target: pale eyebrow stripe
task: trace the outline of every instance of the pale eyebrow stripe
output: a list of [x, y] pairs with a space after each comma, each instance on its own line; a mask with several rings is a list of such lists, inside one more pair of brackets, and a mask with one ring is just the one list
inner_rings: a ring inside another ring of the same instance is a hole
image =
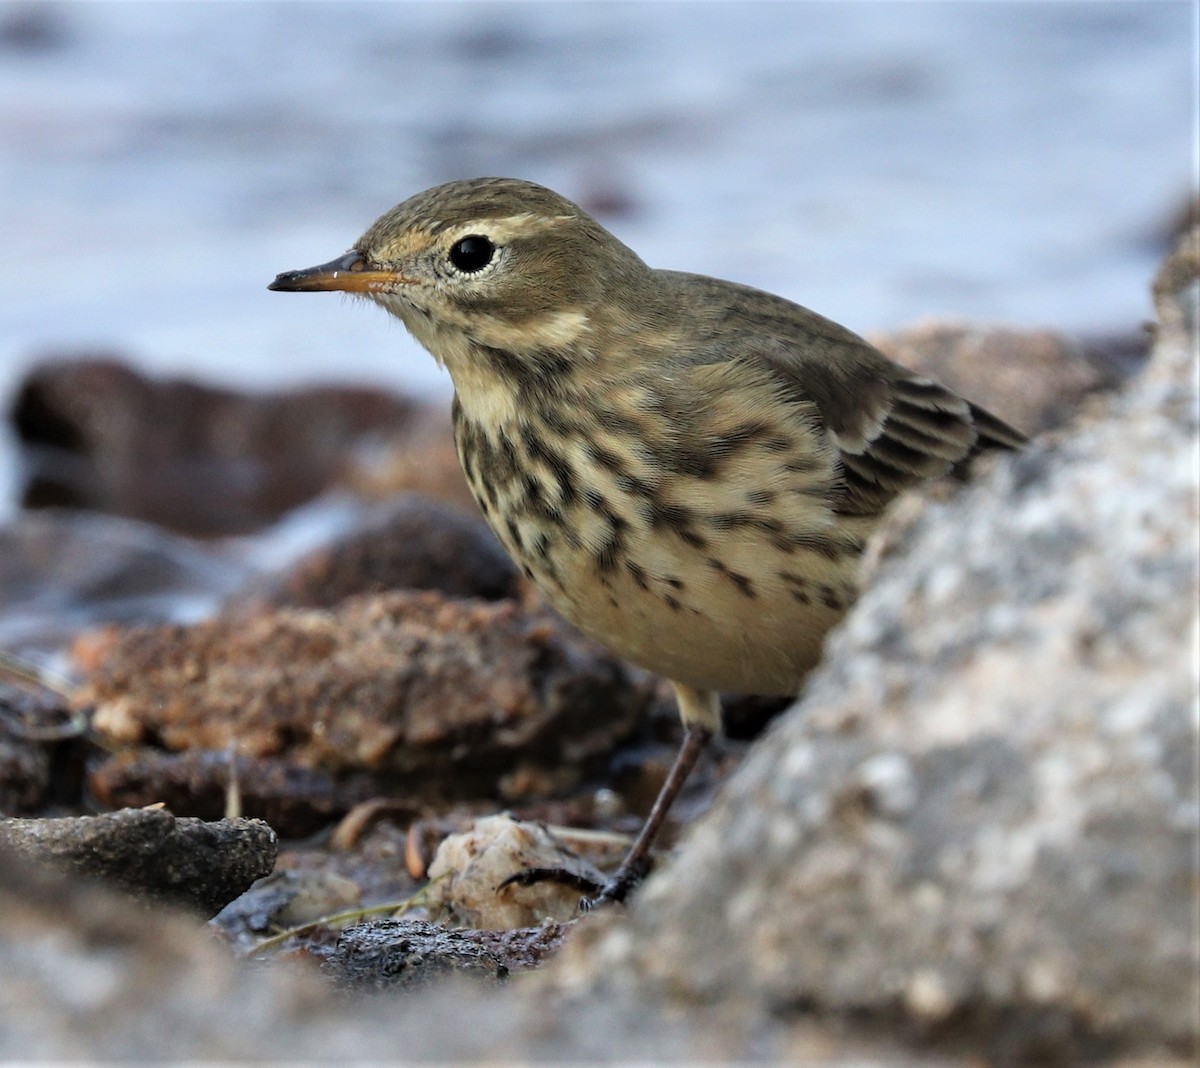
[[459, 224], [445, 231], [444, 236], [452, 238], [467, 236], [474, 233], [482, 233], [499, 242], [555, 228], [574, 220], [575, 216], [565, 215], [544, 216], [533, 213], [522, 213], [515, 215], [502, 217], [482, 218]]

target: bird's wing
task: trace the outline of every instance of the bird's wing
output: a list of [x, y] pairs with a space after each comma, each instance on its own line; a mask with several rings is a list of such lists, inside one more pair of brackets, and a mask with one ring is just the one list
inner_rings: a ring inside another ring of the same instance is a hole
[[838, 432], [838, 412], [831, 414], [830, 433], [840, 453], [845, 488], [834, 509], [847, 514], [876, 514], [899, 492], [922, 480], [963, 473], [975, 455], [991, 447], [1017, 448], [1024, 439], [1003, 422], [929, 378], [898, 375], [891, 381], [881, 403], [869, 412], [872, 431], [867, 434]]
[[739, 302], [739, 320], [749, 325], [741, 352], [758, 365], [766, 367], [788, 397], [814, 404], [839, 456], [844, 484], [834, 502], [835, 511], [850, 515], [877, 515], [899, 492], [923, 480], [962, 472], [978, 453], [993, 448], [1019, 448], [1026, 439], [1006, 423], [934, 381], [899, 366], [854, 333], [810, 311], [780, 299], [757, 294], [754, 299]]

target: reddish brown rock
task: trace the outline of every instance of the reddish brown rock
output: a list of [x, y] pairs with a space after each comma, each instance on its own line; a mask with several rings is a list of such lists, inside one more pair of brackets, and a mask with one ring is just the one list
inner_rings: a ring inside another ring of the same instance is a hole
[[[980, 326], [931, 321], [888, 335], [872, 335], [871, 340], [888, 356], [935, 379], [1010, 422], [1029, 436], [1066, 422], [1088, 395], [1116, 385], [1120, 377], [1118, 366], [1139, 362], [1132, 357], [1112, 358], [1104, 345], [1079, 343], [1054, 332]], [[1147, 346], [1139, 346], [1143, 356]]]
[[251, 532], [325, 490], [337, 480], [351, 448], [375, 434], [397, 435], [416, 422], [420, 406], [413, 401], [362, 388], [315, 388], [274, 395], [242, 394], [185, 380], [156, 380], [144, 377], [114, 358], [50, 362], [32, 371], [18, 392], [11, 414], [31, 475], [23, 493], [26, 507], [61, 505], [89, 508], [142, 519], [180, 532], [204, 535]]
[[278, 757], [337, 775], [366, 770], [391, 791], [432, 796], [519, 796], [520, 784], [533, 782], [541, 789], [568, 787], [630, 731], [649, 700], [649, 689], [639, 676], [549, 613], [526, 609], [513, 602], [457, 601], [428, 591], [351, 598], [332, 610], [283, 610], [240, 619], [224, 618], [190, 627], [170, 626], [111, 631], [106, 642], [93, 636], [87, 651], [92, 673], [76, 700], [96, 705], [94, 727], [114, 745], [147, 745], [172, 751], [237, 749], [252, 758]]
[[518, 596], [521, 588], [515, 565], [479, 516], [412, 492], [376, 510], [351, 534], [306, 556], [249, 598], [263, 603], [301, 607], [330, 607], [351, 595], [402, 589], [432, 589], [453, 597], [476, 597], [487, 600]]

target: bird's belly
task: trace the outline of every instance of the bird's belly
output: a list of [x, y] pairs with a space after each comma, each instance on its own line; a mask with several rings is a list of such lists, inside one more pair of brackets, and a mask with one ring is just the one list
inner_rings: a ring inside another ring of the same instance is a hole
[[533, 445], [514, 434], [494, 437], [460, 422], [458, 444], [467, 478], [492, 528], [519, 565], [563, 615], [589, 635], [642, 667], [696, 688], [766, 694], [793, 694], [819, 657], [825, 636], [854, 600], [857, 568], [865, 533], [830, 513], [827, 471], [818, 465], [797, 470], [780, 459], [778, 448], [749, 452], [727, 479], [675, 478], [655, 485], [630, 461], [621, 469], [607, 456], [604, 463], [591, 462], [592, 453], [565, 444], [548, 459], [545, 441]]
[[[687, 424], [604, 424], [601, 411], [590, 421], [557, 413], [516, 423], [485, 422], [455, 407], [456, 442], [467, 479], [492, 528], [520, 566], [562, 614], [589, 635], [643, 667], [696, 688], [771, 694], [794, 693], [820, 655], [825, 635], [852, 603], [859, 560], [868, 530], [863, 521], [834, 514], [831, 503], [839, 475], [828, 441], [803, 409], [782, 409], [769, 390], [760, 396], [736, 390], [712, 390]], [[608, 406], [630, 412], [647, 410], [644, 395], [612, 386]], [[564, 411], [593, 411], [584, 398]]]
[[711, 546], [711, 557], [686, 547], [672, 559], [662, 544], [640, 544], [632, 538], [624, 561], [608, 575], [598, 575], [592, 555], [567, 549], [551, 554], [550, 568], [538, 561], [525, 561], [535, 581], [559, 611], [585, 632], [633, 662], [670, 679], [701, 689], [767, 694], [794, 694], [819, 658], [825, 636], [853, 601], [855, 567], [811, 554], [786, 554], [746, 539]]

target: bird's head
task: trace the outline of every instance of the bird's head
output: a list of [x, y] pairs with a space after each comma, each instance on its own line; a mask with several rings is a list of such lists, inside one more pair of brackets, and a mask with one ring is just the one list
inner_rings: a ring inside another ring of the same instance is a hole
[[603, 325], [597, 320], [626, 308], [648, 268], [636, 255], [571, 201], [542, 186], [516, 179], [484, 178], [444, 184], [414, 196], [380, 217], [345, 255], [319, 266], [280, 274], [268, 288], [279, 291], [341, 291], [368, 297], [402, 319], [418, 340], [453, 371], [458, 362], [471, 359], [470, 346], [485, 346], [517, 354], [585, 347], [588, 335]]

